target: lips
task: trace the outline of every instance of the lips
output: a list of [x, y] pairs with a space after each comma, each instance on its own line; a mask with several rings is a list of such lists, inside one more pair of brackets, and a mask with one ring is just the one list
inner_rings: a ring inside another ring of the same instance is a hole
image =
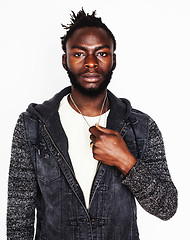
[[87, 82], [91, 83], [99, 81], [99, 79], [102, 77], [96, 73], [86, 73], [82, 75], [82, 79]]

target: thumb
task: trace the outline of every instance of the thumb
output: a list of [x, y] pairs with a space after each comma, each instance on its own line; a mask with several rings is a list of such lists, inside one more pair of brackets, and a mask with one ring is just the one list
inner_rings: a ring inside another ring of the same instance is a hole
[[107, 134], [113, 134], [113, 130], [106, 128], [105, 128], [101, 126], [99, 126], [96, 122], [95, 126], [98, 130]]

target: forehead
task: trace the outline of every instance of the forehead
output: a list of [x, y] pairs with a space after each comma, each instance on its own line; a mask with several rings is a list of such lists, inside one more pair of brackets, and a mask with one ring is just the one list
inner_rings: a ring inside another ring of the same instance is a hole
[[83, 46], [91, 48], [103, 45], [108, 45], [113, 51], [113, 41], [112, 39], [104, 29], [96, 27], [85, 27], [75, 30], [74, 32], [70, 38], [68, 40], [66, 44], [66, 49], [69, 48], [70, 48], [75, 45]]

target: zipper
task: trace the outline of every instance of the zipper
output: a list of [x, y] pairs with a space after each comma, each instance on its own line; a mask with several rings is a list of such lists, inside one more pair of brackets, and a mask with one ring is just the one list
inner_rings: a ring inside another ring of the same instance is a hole
[[122, 132], [126, 125], [126, 122], [125, 122], [122, 128], [119, 133], [120, 133], [120, 136]]
[[44, 124], [44, 129], [48, 135], [51, 141], [58, 152], [59, 154], [65, 162], [69, 168], [76, 180], [76, 178], [75, 174], [72, 168], [63, 155], [55, 143], [50, 134], [45, 125]]

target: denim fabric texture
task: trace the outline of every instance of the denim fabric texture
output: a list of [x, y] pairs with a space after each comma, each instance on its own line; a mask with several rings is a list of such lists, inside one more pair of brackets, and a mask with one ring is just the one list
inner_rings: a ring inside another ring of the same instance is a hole
[[108, 95], [110, 103], [110, 112], [106, 127], [118, 131], [137, 160], [136, 164], [124, 179], [117, 168], [99, 163], [91, 190], [89, 210], [86, 208], [83, 193], [77, 181], [68, 152], [68, 140], [60, 121], [58, 111], [60, 100], [72, 90], [68, 87], [56, 95], [52, 99], [41, 104], [31, 104], [25, 113], [21, 114], [14, 132], [9, 179], [8, 211], [7, 216], [7, 239], [34, 239], [34, 210], [37, 209], [37, 222], [35, 240], [140, 240], [137, 225], [135, 197], [144, 209], [154, 215], [164, 220], [171, 218], [177, 209], [177, 191], [170, 177], [165, 156], [164, 146], [161, 134], [155, 122], [147, 115], [132, 108], [128, 100], [116, 98], [109, 90]]

